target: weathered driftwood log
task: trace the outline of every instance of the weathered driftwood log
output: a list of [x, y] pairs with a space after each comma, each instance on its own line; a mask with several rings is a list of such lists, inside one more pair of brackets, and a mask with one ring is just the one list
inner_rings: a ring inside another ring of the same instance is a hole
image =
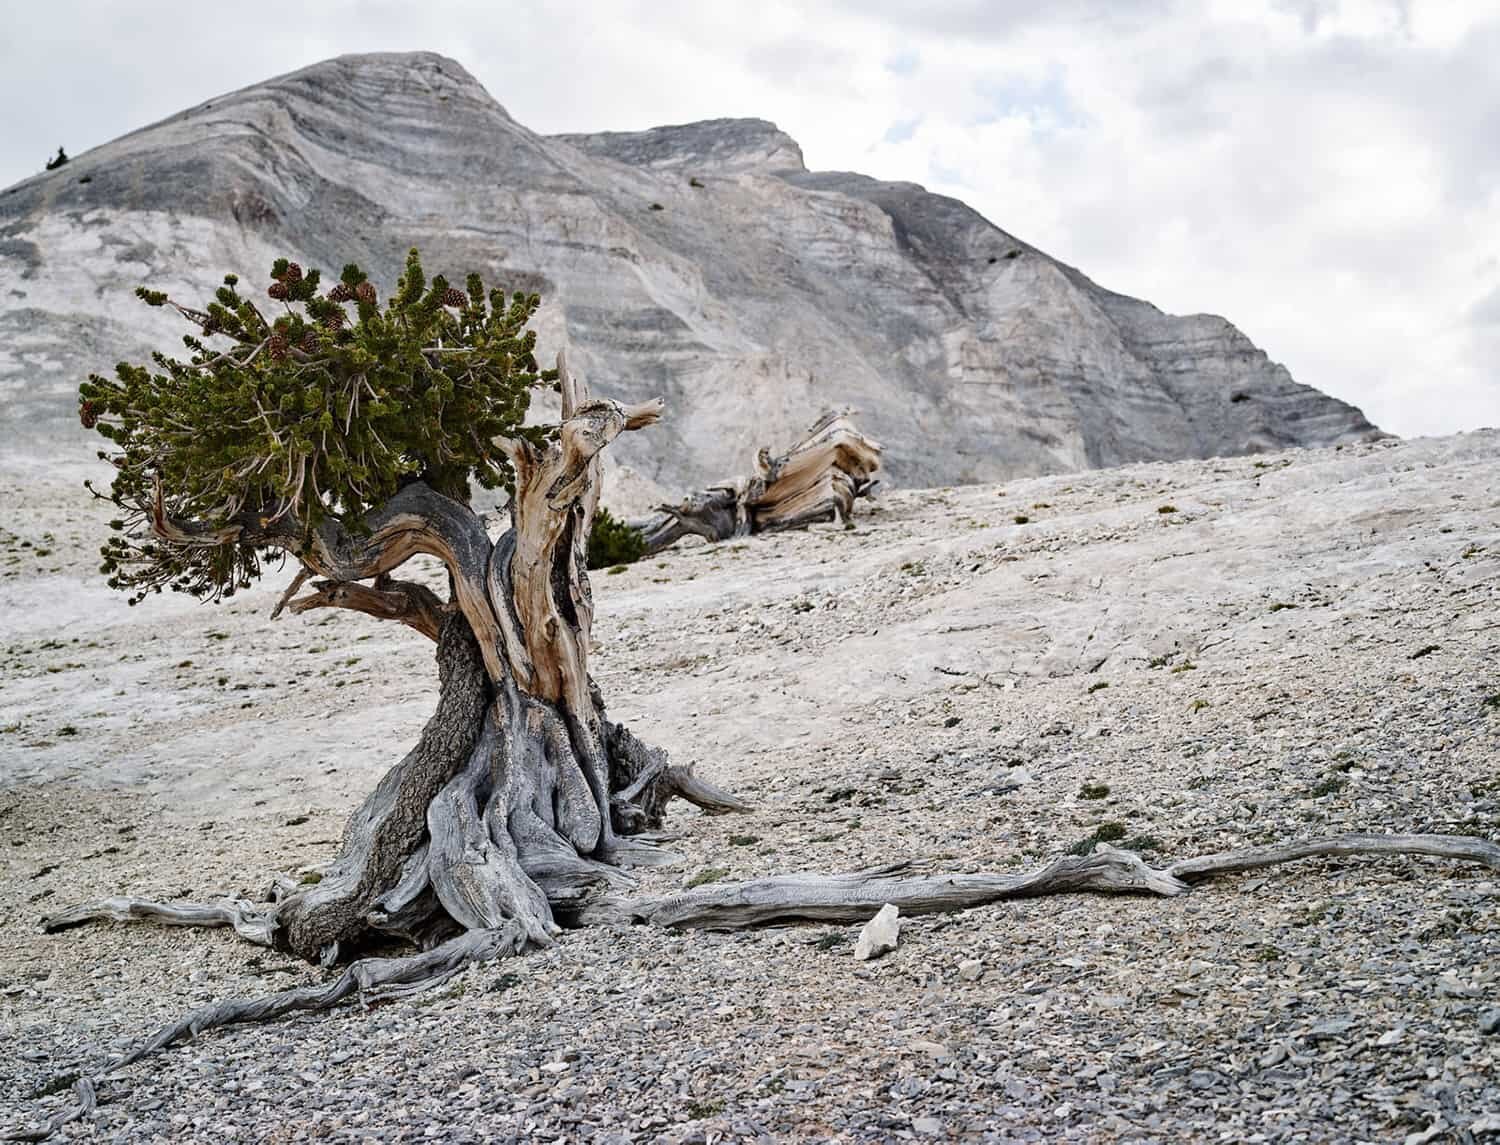
[[845, 522], [852, 516], [856, 499], [870, 494], [878, 484], [881, 446], [854, 427], [848, 411], [839, 413], [825, 412], [785, 454], [774, 457], [765, 446], [757, 452], [754, 472], [691, 494], [677, 505], [657, 505], [658, 516], [638, 524], [650, 556], [692, 533], [714, 542], [751, 534], [804, 527], [817, 522]]

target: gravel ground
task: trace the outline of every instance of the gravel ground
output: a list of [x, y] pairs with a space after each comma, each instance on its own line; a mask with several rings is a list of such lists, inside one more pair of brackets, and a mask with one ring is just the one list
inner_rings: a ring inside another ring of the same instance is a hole
[[[958, 870], [1025, 868], [1104, 828], [1151, 860], [1345, 830], [1451, 831], [1500, 838], [1500, 433], [1124, 469], [977, 487], [891, 493], [857, 527], [686, 549], [596, 579], [597, 676], [616, 718], [755, 803], [752, 814], [717, 818], [674, 808], [681, 865], [643, 875], [643, 890], [794, 869], [838, 870], [919, 855]], [[756, 1140], [1441, 1141], [1500, 1135], [1500, 880], [1486, 870], [1413, 859], [1316, 861], [1215, 881], [1178, 900], [1064, 896], [903, 922], [899, 949], [869, 964], [852, 959], [858, 927], [790, 927], [729, 936], [601, 929], [571, 932], [550, 950], [480, 967], [416, 999], [208, 1035], [124, 1072], [102, 1088], [100, 1113], [60, 1137], [130, 1141], [442, 1140], [699, 1141]], [[102, 515], [54, 472], [6, 470], [12, 513], [0, 557], [0, 1125], [40, 1117], [64, 1099], [33, 1094], [59, 1074], [98, 1063], [193, 1004], [316, 980], [323, 973], [216, 933], [108, 925], [42, 937], [34, 924], [48, 909], [113, 892], [196, 898], [257, 891], [274, 874], [328, 861], [346, 814], [417, 731], [433, 700], [431, 646], [406, 630], [353, 616], [267, 621], [284, 576], [218, 610], [163, 598], [130, 611], [91, 572]]]

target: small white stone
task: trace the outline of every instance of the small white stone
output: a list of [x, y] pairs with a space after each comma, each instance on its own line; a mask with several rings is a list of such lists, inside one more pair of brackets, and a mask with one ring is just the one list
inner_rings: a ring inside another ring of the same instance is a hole
[[897, 945], [899, 933], [898, 909], [895, 905], [887, 903], [880, 910], [862, 929], [855, 948], [855, 958], [862, 961], [874, 959], [895, 949]]
[[977, 981], [984, 974], [984, 965], [982, 961], [975, 959], [971, 959], [960, 963], [958, 969], [958, 976], [961, 980], [969, 982]]

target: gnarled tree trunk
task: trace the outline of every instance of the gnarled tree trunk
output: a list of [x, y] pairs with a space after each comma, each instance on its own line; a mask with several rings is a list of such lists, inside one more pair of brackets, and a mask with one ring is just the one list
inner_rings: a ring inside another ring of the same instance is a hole
[[[679, 794], [716, 810], [741, 807], [736, 800], [675, 767], [608, 719], [587, 672], [593, 609], [583, 553], [600, 490], [602, 449], [621, 433], [653, 424], [661, 413], [660, 401], [631, 406], [589, 397], [558, 355], [562, 418], [557, 440], [544, 447], [520, 439], [495, 442], [515, 472], [510, 528], [495, 542], [471, 508], [416, 481], [368, 518], [369, 532], [355, 535], [331, 525], [317, 531], [309, 548], [294, 534], [252, 519], [211, 533], [173, 519], [158, 503], [155, 531], [179, 544], [213, 544], [247, 540], [296, 550], [304, 567], [276, 609], [347, 608], [406, 624], [437, 641], [439, 703], [415, 747], [389, 771], [348, 821], [338, 855], [313, 887], [281, 885], [273, 902], [178, 908], [119, 899], [67, 912], [46, 923], [53, 930], [95, 917], [149, 917], [186, 924], [232, 923], [246, 936], [328, 965], [394, 935], [428, 949], [464, 931], [504, 929], [522, 942], [547, 943], [559, 929], [553, 911], [575, 912], [597, 890], [629, 885], [619, 868], [662, 858], [652, 847], [627, 836], [660, 823], [664, 804]], [[392, 579], [391, 572], [418, 552], [437, 556], [449, 567], [453, 589], [447, 604], [423, 586]], [[315, 574], [321, 576], [302, 597], [295, 594]]]
[[797, 443], [782, 455], [773, 457], [765, 446], [757, 452], [754, 472], [688, 495], [679, 505], [657, 505], [659, 516], [638, 524], [649, 556], [692, 534], [716, 541], [757, 533], [799, 528], [818, 522], [847, 522], [852, 516], [856, 499], [870, 495], [878, 484], [881, 446], [854, 427], [849, 412], [824, 412]]

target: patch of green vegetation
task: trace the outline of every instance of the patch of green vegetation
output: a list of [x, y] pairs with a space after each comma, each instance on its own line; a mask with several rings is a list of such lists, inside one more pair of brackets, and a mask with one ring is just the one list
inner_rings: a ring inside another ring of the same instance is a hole
[[1030, 522], [1029, 516], [1022, 514], [1016, 514], [1013, 518], [1015, 524], [1020, 525], [1024, 525]]
[[316, 885], [320, 883], [323, 877], [322, 873], [315, 871], [310, 871], [303, 874], [298, 882], [303, 885]]
[[1178, 513], [1178, 509], [1173, 505], [1167, 504], [1158, 507], [1156, 511], [1159, 515], [1166, 515]]
[[586, 565], [590, 571], [609, 567], [611, 573], [640, 559], [645, 553], [645, 540], [641, 532], [611, 515], [607, 508], [601, 507], [596, 511], [590, 530], [587, 546]]
[[1166, 654], [1151, 658], [1148, 662], [1148, 668], [1155, 669], [1165, 667], [1171, 662], [1172, 654]]
[[1211, 706], [1210, 702], [1205, 699], [1200, 698], [1196, 698], [1189, 704], [1189, 712], [1194, 714]]
[[826, 951], [834, 949], [842, 945], [844, 938], [840, 933], [828, 933], [813, 940], [808, 944], [819, 951]]
[[1470, 559], [1484, 551], [1480, 545], [1469, 545], [1461, 555], [1461, 559]]
[[487, 986], [487, 991], [491, 993], [503, 993], [523, 983], [522, 976], [512, 973], [501, 973]]
[[1110, 686], [1108, 681], [1102, 681], [1092, 684], [1087, 690], [1087, 694], [1092, 694], [1101, 690], [1107, 689]]
[[1487, 711], [1500, 711], [1500, 693], [1496, 693], [1485, 697], [1481, 700], [1481, 708]]
[[1341, 790], [1347, 785], [1348, 781], [1344, 776], [1335, 774], [1327, 777], [1307, 792], [1307, 797], [1316, 798], [1334, 794]]
[[617, 575], [626, 572], [628, 568], [628, 565], [622, 564], [611, 566], [607, 571], [607, 575]]
[[1272, 603], [1269, 608], [1270, 613], [1275, 613], [1280, 611], [1298, 608], [1295, 604], [1277, 601]]
[[1303, 909], [1291, 919], [1290, 925], [1297, 928], [1304, 928], [1322, 922], [1325, 918], [1338, 916], [1341, 911], [1332, 910], [1329, 904], [1323, 903], [1310, 906]]
[[809, 612], [814, 610], [816, 606], [811, 601], [803, 600], [793, 601], [791, 607], [794, 612], [801, 613]]
[[1125, 838], [1128, 832], [1124, 824], [1117, 821], [1107, 821], [1098, 825], [1092, 834], [1075, 842], [1067, 848], [1067, 853], [1080, 856], [1090, 854], [1099, 843], [1113, 843]]
[[1086, 800], [1098, 800], [1106, 798], [1110, 793], [1110, 788], [1107, 784], [1086, 782], [1079, 789], [1079, 797]]
[[1171, 674], [1180, 674], [1189, 671], [1196, 670], [1197, 666], [1190, 661], [1184, 661], [1183, 663], [1176, 666], [1170, 670]]
[[76, 736], [80, 733], [74, 725], [65, 725], [55, 733], [61, 737], [69, 737]]
[[750, 846], [760, 841], [759, 837], [750, 835], [732, 835], [727, 839], [730, 846]]
[[302, 825], [309, 821], [309, 817], [305, 815], [298, 815], [287, 820], [284, 825], [289, 827]]
[[706, 868], [691, 876], [684, 884], [685, 888], [689, 889], [719, 881], [727, 876], [730, 871], [726, 868]]
[[961, 723], [961, 717], [957, 716], [948, 716], [943, 722], [943, 728], [951, 728], [957, 726]]

